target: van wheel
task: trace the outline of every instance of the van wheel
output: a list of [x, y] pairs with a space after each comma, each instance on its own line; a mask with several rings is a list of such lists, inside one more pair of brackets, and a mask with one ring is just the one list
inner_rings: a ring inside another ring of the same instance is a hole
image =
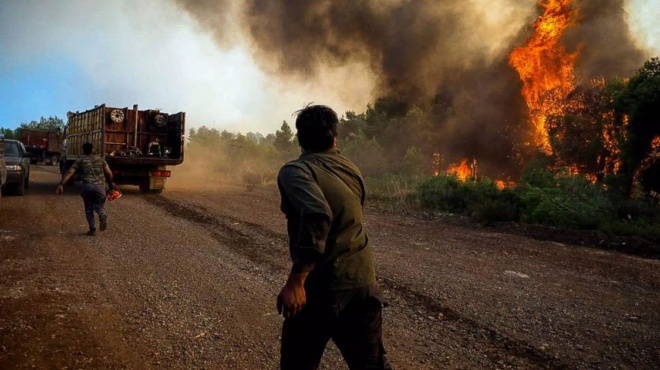
[[25, 193], [25, 185], [26, 181], [22, 181], [16, 184], [16, 188], [15, 190], [17, 195], [23, 196]]

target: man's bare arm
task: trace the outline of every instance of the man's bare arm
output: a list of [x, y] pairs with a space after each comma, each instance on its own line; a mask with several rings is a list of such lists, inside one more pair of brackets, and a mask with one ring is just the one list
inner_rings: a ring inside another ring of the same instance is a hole
[[56, 190], [56, 194], [61, 194], [63, 191], [63, 187], [75, 173], [76, 172], [75, 168], [72, 167], [65, 173], [63, 177]]
[[104, 174], [106, 178], [106, 180], [111, 188], [116, 188], [116, 186], [113, 181], [113, 175], [108, 165], [107, 165], [105, 166], [104, 167]]
[[292, 317], [299, 313], [306, 304], [306, 294], [304, 284], [309, 272], [295, 272], [291, 271], [286, 283], [277, 297], [277, 306], [278, 312], [286, 318]]

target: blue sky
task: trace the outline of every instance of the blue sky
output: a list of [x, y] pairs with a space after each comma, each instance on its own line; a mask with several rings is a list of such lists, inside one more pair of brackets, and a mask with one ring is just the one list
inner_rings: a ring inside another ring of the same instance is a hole
[[[188, 127], [204, 125], [241, 132], [258, 131], [265, 133], [274, 132], [285, 119], [291, 122], [291, 113], [310, 102], [330, 104], [340, 113], [348, 110], [363, 111], [372, 97], [373, 86], [367, 66], [353, 65], [328, 68], [323, 81], [302, 82], [290, 80], [285, 81], [260, 71], [252, 59], [245, 36], [238, 32], [230, 38], [235, 42], [221, 48], [189, 17], [172, 3], [165, 0], [117, 1], [81, 0], [39, 1], [33, 0], [0, 0], [0, 127], [14, 128], [21, 123], [49, 116], [65, 117], [68, 110], [85, 110], [102, 103], [119, 108], [139, 104], [141, 109], [160, 108], [168, 112], [187, 111]], [[656, 0], [629, 0], [626, 4], [640, 42], [655, 55], [660, 55], [660, 26], [654, 23], [660, 18], [660, 3]], [[518, 19], [508, 19], [503, 15], [498, 21], [512, 31]], [[529, 0], [530, 13], [534, 11], [535, 0]], [[503, 3], [513, 0], [493, 0]]]

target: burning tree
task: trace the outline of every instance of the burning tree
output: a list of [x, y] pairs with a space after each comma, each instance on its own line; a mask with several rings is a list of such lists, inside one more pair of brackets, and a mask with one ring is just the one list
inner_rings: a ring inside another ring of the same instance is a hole
[[517, 48], [510, 54], [510, 63], [518, 72], [523, 83], [522, 93], [529, 108], [530, 118], [535, 130], [534, 145], [541, 147], [547, 153], [552, 153], [552, 148], [549, 139], [546, 125], [548, 116], [561, 114], [561, 107], [554, 104], [552, 99], [545, 99], [550, 90], [564, 98], [574, 89], [574, 66], [579, 52], [568, 53], [560, 41], [567, 29], [573, 25], [578, 14], [578, 10], [574, 9], [572, 5], [573, 0], [544, 0], [538, 4], [544, 8], [544, 12], [532, 25], [535, 31], [525, 46]]
[[618, 79], [607, 82], [603, 79], [591, 80], [587, 85], [580, 85], [564, 99], [554, 103], [561, 108], [562, 114], [548, 117], [548, 132], [549, 142], [553, 150], [553, 166], [570, 168], [575, 173], [584, 174], [593, 181], [602, 181], [605, 175], [617, 173], [620, 167], [620, 146], [624, 141], [625, 137], [623, 116], [615, 111], [614, 97], [623, 90], [623, 82]]

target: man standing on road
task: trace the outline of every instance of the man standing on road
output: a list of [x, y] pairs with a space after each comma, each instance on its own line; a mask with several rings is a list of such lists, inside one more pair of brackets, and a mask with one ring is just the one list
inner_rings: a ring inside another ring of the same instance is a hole
[[82, 147], [84, 156], [77, 160], [67, 172], [63, 176], [61, 181], [56, 190], [56, 194], [61, 194], [63, 191], [63, 187], [67, 182], [76, 172], [80, 172], [82, 176], [82, 180], [81, 195], [83, 199], [85, 208], [85, 213], [89, 228], [87, 235], [92, 236], [96, 234], [94, 211], [99, 215], [100, 230], [103, 231], [107, 228], [107, 215], [104, 207], [106, 196], [106, 178], [111, 188], [117, 187], [113, 182], [113, 175], [106, 161], [99, 156], [93, 155], [93, 145], [90, 143], [85, 143]]
[[311, 105], [297, 112], [296, 123], [298, 141], [303, 151], [299, 158], [284, 165], [280, 170], [278, 177], [282, 211], [286, 215], [290, 250], [293, 265], [286, 283], [277, 297], [277, 309], [285, 318], [282, 331], [280, 365], [282, 370], [299, 369], [317, 369], [328, 340], [332, 338], [351, 369], [390, 369], [382, 341], [382, 300], [376, 281], [371, 247], [363, 227], [362, 210], [365, 198], [365, 188], [359, 169], [336, 149], [338, 116], [330, 107], [318, 105]]

